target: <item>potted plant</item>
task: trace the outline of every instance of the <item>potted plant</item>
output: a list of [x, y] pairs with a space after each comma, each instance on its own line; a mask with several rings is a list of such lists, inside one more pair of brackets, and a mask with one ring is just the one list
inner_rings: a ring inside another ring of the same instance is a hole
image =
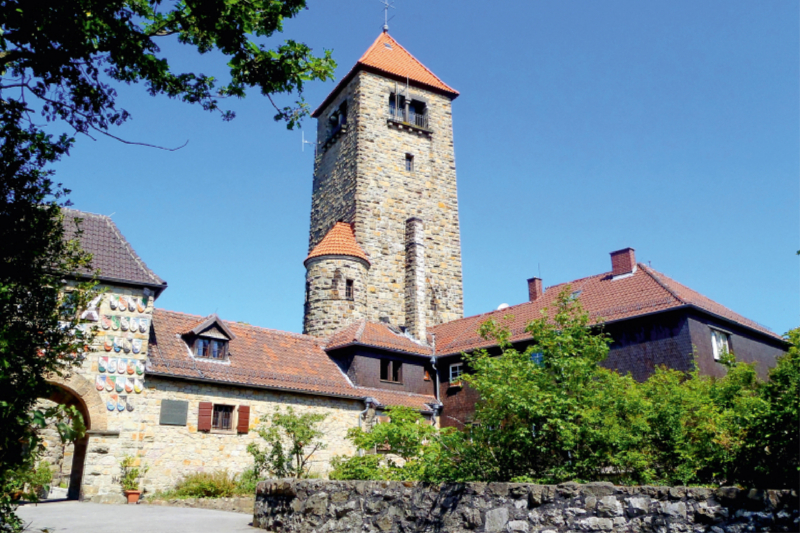
[[131, 456], [125, 456], [120, 464], [122, 475], [120, 479], [121, 486], [129, 504], [137, 504], [141, 495], [140, 484], [140, 477], [144, 475], [147, 471], [147, 467], [143, 465], [139, 467], [135, 467], [135, 458]]

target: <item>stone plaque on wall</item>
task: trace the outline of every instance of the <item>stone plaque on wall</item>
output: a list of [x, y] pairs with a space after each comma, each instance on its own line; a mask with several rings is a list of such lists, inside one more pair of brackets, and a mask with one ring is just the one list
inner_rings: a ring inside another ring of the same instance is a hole
[[187, 422], [188, 405], [188, 401], [164, 400], [161, 401], [160, 422], [161, 425], [174, 425], [185, 426]]

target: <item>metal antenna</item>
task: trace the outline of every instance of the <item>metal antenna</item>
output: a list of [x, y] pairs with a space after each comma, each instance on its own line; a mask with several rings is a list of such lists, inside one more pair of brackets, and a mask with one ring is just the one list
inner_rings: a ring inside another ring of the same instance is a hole
[[304, 132], [305, 131], [301, 130], [301, 151], [304, 152], [304, 148], [306, 144], [311, 145], [315, 144], [313, 143], [305, 140], [304, 136]]
[[379, 0], [384, 6], [384, 19], [383, 32], [388, 32], [389, 27], [388, 23], [390, 19], [388, 13], [390, 8], [395, 9], [394, 2], [393, 0]]

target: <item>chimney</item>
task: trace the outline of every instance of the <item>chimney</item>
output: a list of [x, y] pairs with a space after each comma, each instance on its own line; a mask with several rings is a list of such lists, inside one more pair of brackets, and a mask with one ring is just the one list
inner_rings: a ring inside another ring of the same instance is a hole
[[406, 326], [413, 337], [422, 341], [426, 341], [425, 279], [426, 281], [425, 266], [424, 225], [421, 219], [414, 217], [406, 220], [406, 233], [405, 240], [406, 256], [405, 289]]
[[542, 278], [534, 277], [527, 280], [528, 286], [529, 297], [529, 301], [533, 302], [542, 296], [544, 292], [542, 284]]
[[616, 277], [621, 275], [633, 273], [636, 267], [635, 254], [635, 250], [631, 248], [626, 248], [617, 251], [611, 252], [612, 270], [612, 275]]

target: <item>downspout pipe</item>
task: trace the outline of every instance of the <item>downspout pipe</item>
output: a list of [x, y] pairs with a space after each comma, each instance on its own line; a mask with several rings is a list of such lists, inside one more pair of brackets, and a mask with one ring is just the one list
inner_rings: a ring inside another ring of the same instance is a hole
[[[439, 398], [439, 379], [438, 370], [436, 366], [437, 358], [434, 354], [430, 360], [434, 372], [435, 380], [435, 397], [438, 403], [437, 407], [433, 409], [433, 412], [431, 417], [432, 423], [431, 425], [436, 426], [436, 417], [437, 411], [441, 411], [442, 407], [441, 402]], [[433, 336], [434, 348], [435, 350], [435, 333]]]

